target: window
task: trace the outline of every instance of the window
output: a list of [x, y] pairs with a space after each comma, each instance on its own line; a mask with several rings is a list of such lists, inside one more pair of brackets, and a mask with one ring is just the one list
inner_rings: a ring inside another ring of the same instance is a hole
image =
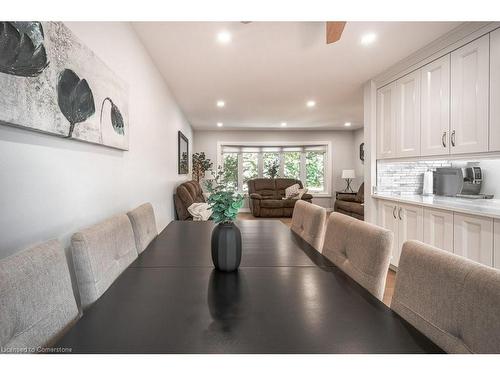
[[263, 162], [263, 171], [262, 176], [265, 178], [274, 178], [279, 176], [280, 162], [280, 156], [279, 152], [264, 152], [262, 156]]
[[234, 190], [237, 190], [238, 186], [238, 154], [229, 152], [223, 154], [223, 162], [224, 176], [229, 187]]
[[316, 151], [307, 151], [306, 154], [306, 185], [310, 191], [324, 191], [324, 181], [325, 159], [325, 153]]
[[251, 179], [257, 178], [259, 176], [258, 169], [258, 153], [244, 152], [242, 154], [243, 180], [243, 191], [248, 191], [247, 181]]
[[221, 149], [222, 163], [227, 181], [230, 187], [242, 192], [248, 191], [247, 181], [258, 177], [269, 178], [283, 177], [299, 179], [312, 192], [318, 194], [329, 193], [328, 187], [329, 172], [327, 166], [327, 157], [328, 145], [291, 146], [275, 146], [223, 145]]
[[301, 152], [284, 152], [284, 177], [289, 178], [300, 179], [301, 159]]

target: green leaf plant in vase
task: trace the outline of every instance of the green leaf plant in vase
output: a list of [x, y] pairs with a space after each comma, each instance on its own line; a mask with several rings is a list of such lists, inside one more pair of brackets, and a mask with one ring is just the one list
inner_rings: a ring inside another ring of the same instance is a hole
[[241, 232], [234, 222], [240, 209], [243, 204], [243, 196], [234, 191], [227, 182], [224, 171], [219, 167], [214, 179], [205, 181], [205, 186], [209, 194], [208, 202], [212, 211], [212, 219], [217, 224], [212, 232], [211, 245], [212, 258], [214, 266], [218, 270], [228, 272], [237, 270], [240, 264], [242, 251]]

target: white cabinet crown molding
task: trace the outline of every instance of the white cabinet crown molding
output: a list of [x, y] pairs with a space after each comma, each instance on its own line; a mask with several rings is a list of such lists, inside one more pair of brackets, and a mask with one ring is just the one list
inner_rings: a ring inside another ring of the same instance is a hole
[[500, 27], [500, 22], [465, 22], [436, 40], [388, 68], [386, 71], [373, 78], [373, 80], [378, 88], [382, 87], [410, 73], [439, 58], [488, 33]]

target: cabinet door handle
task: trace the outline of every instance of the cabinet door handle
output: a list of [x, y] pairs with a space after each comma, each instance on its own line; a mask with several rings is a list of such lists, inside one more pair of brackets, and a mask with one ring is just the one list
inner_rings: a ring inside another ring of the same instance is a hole
[[394, 205], [393, 214], [394, 219], [397, 219], [396, 215], [396, 211], [397, 207], [395, 206]]
[[444, 148], [448, 147], [446, 145], [446, 137], [447, 133], [445, 130], [442, 135], [442, 144]]
[[402, 213], [402, 208], [399, 208], [398, 215], [399, 219], [402, 220], [401, 211]]
[[451, 134], [451, 144], [454, 148], [455, 146], [455, 135], [456, 133], [454, 129]]

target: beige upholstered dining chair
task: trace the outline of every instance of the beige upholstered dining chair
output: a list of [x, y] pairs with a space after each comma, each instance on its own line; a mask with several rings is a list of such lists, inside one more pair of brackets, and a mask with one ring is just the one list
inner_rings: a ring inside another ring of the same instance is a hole
[[67, 262], [64, 250], [58, 240], [52, 240], [15, 254], [0, 261], [0, 346], [5, 353], [14, 352], [31, 352], [39, 347], [46, 347], [54, 343], [79, 316], [79, 312], [74, 296]]
[[292, 232], [293, 231], [301, 237], [318, 251], [321, 249], [324, 235], [324, 229], [326, 217], [326, 212], [325, 208], [301, 200], [296, 202], [293, 212], [291, 227]]
[[322, 254], [376, 297], [382, 300], [390, 261], [393, 239], [393, 233], [383, 228], [359, 220], [346, 215], [334, 212], [329, 217], [326, 228]]
[[132, 225], [126, 214], [120, 214], [79, 232], [73, 235], [71, 241], [72, 252], [82, 307], [85, 308], [94, 302], [105, 292], [114, 281], [138, 256]]
[[396, 277], [395, 289], [390, 308], [448, 353], [500, 353], [500, 271], [474, 262], [467, 259], [416, 241], [409, 241], [404, 243]]
[[138, 254], [143, 252], [154, 238], [158, 235], [155, 218], [154, 210], [151, 203], [146, 203], [127, 213], [133, 229]]

